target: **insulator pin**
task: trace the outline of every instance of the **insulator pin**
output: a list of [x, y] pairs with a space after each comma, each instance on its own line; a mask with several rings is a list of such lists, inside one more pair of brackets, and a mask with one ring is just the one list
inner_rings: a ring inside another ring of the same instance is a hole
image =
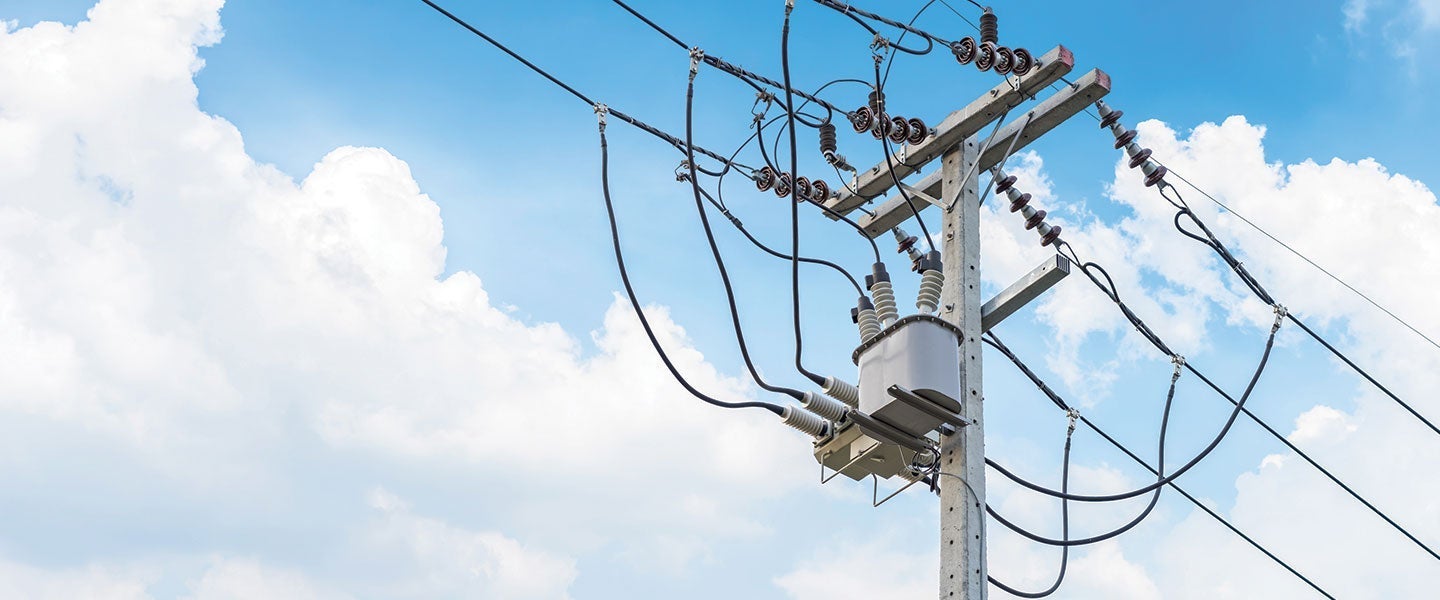
[[830, 434], [831, 424], [820, 416], [807, 410], [789, 406], [783, 408], [782, 418], [785, 424], [818, 439]]

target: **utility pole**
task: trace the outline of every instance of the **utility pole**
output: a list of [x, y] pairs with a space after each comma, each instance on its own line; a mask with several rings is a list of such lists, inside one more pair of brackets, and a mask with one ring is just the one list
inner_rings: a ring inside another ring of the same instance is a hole
[[[941, 237], [945, 279], [938, 316], [960, 329], [959, 375], [962, 412], [968, 426], [940, 428], [940, 545], [940, 600], [984, 600], [989, 595], [984, 531], [985, 505], [984, 427], [981, 336], [984, 332], [1048, 289], [1068, 273], [1069, 263], [1057, 254], [989, 301], [981, 304], [979, 174], [997, 167], [1007, 158], [1110, 92], [1109, 76], [1094, 69], [1019, 116], [1011, 114], [1012, 109], [1064, 77], [1074, 67], [1073, 55], [1062, 46], [1044, 54], [1030, 74], [998, 86], [945, 118], [927, 141], [900, 149], [891, 159], [858, 174], [851, 187], [862, 194], [843, 192], [826, 205], [840, 214], [850, 212], [894, 186], [888, 165], [903, 165], [895, 175], [904, 178], [938, 157], [942, 168], [904, 188], [914, 204], [913, 208], [899, 192], [880, 203], [874, 213], [858, 220], [868, 236], [878, 237], [932, 204], [944, 210]], [[993, 133], [981, 129], [1004, 115], [1010, 122]]]

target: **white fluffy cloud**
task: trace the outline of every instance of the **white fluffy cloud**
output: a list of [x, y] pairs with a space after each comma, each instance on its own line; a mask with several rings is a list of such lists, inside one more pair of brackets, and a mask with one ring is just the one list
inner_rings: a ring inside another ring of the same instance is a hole
[[[493, 305], [475, 273], [444, 274], [443, 229], [437, 206], [420, 189], [405, 163], [381, 149], [345, 147], [326, 154], [300, 182], [249, 157], [236, 127], [197, 108], [198, 48], [220, 41], [219, 0], [103, 0], [75, 27], [49, 23], [0, 31], [0, 412], [7, 421], [5, 470], [31, 484], [5, 502], [44, 506], [67, 485], [102, 493], [72, 501], [97, 542], [125, 528], [99, 497], [112, 492], [161, 532], [186, 528], [174, 515], [193, 520], [197, 534], [68, 555], [69, 568], [60, 591], [24, 595], [93, 596], [83, 584], [126, 598], [183, 579], [198, 597], [313, 597], [384, 590], [397, 597], [437, 597], [491, 590], [490, 597], [563, 598], [577, 574], [575, 556], [610, 546], [637, 570], [684, 568], [676, 546], [702, 557], [715, 539], [750, 539], [768, 532], [747, 511], [809, 478], [805, 441], [766, 413], [723, 413], [690, 399], [661, 367], [626, 303], [612, 304], [590, 354], [557, 325], [522, 323]], [[660, 307], [651, 317], [679, 367], [701, 388], [731, 400], [751, 397], [750, 386], [711, 367]], [[419, 467], [451, 483], [446, 502], [473, 501], [478, 511], [411, 509], [384, 493], [378, 519], [359, 490], [400, 486]], [[288, 535], [248, 537], [245, 530], [314, 529], [309, 545], [334, 561], [232, 559], [199, 575], [191, 563], [209, 556], [250, 556], [255, 544], [271, 553]], [[363, 542], [407, 549], [355, 589], [347, 572], [376, 563]], [[36, 460], [115, 465], [118, 482], [91, 470], [38, 473]], [[2, 532], [11, 548], [44, 545], [39, 527]], [[126, 579], [105, 565], [145, 564], [149, 578]], [[21, 565], [0, 574], [17, 585], [38, 577]], [[584, 503], [553, 489], [557, 479], [584, 490]], [[515, 526], [542, 542], [518, 542]]]

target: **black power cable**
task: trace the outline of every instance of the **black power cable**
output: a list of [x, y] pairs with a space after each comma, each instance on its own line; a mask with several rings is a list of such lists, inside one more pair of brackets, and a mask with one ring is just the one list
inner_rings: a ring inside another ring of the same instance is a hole
[[[1094, 544], [1116, 537], [1132, 529], [1147, 518], [1158, 503], [1164, 484], [1168, 483], [1164, 474], [1165, 452], [1165, 445], [1176, 386], [1181, 372], [1178, 362], [1169, 386], [1162, 414], [1162, 421], [1159, 432], [1157, 468], [1157, 483], [1150, 501], [1142, 512], [1132, 520], [1121, 526], [1106, 533], [1076, 540], [1069, 539], [1068, 530], [1063, 539], [1052, 539], [1037, 535], [1014, 524], [1005, 518], [987, 504], [987, 513], [1009, 529], [1033, 541], [1050, 546], [1069, 547]], [[1068, 490], [1063, 487], [1060, 493], [1068, 495]], [[1063, 497], [1061, 501], [1067, 501], [1073, 498]]]
[[[1235, 399], [1188, 362], [1184, 366], [1225, 400], [1229, 402], [1278, 441], [1318, 471], [1385, 522], [1435, 559], [1440, 560], [1440, 554], [1435, 551], [1316, 461], [1287, 438]], [[1158, 349], [1168, 355], [1175, 355], [1164, 343], [1120, 298], [1113, 282], [1105, 271], [1094, 263], [1082, 263], [1069, 243], [1062, 243], [1063, 248], [1069, 250], [1072, 261], [1083, 266], [1081, 270], [1093, 284], [1109, 297], [1131, 324]], [[1095, 276], [1092, 270], [1100, 272], [1109, 283], [1108, 287]]]
[[[472, 33], [548, 80], [571, 94], [592, 108], [598, 104], [588, 97], [510, 49], [472, 25], [430, 0], [419, 0], [460, 26]], [[623, 112], [610, 107], [607, 113], [664, 141], [683, 152], [686, 148], [682, 140]], [[715, 160], [724, 162], [727, 168], [732, 165], [753, 171], [751, 167], [725, 159], [725, 157], [702, 147], [695, 147], [694, 150]], [[714, 174], [709, 171], [704, 171], [708, 174]]]
[[[818, 3], [850, 17], [875, 36], [878, 32], [855, 17], [856, 15], [900, 29], [920, 36], [932, 45], [938, 44], [949, 48], [951, 42], [902, 22], [898, 21], [834, 0], [814, 0]], [[926, 52], [920, 52], [891, 45], [897, 49], [912, 54], [923, 54]]]
[[[885, 112], [881, 110], [876, 110], [877, 127], [882, 127], [880, 138], [889, 173], [896, 190], [911, 210], [931, 251], [936, 251], [934, 241], [912, 198], [908, 194], [895, 171], [895, 167], [891, 153], [888, 136], [883, 134], [884, 128]], [[875, 63], [876, 96], [883, 99], [883, 89], [878, 59]]]
[[[1005, 584], [992, 575], [987, 573], [987, 578], [989, 582], [1008, 593], [1019, 597], [1033, 599], [1048, 597], [1058, 590], [1065, 577], [1068, 565], [1069, 545], [1062, 545], [1060, 566], [1055, 581], [1046, 589], [1039, 592], [1026, 592]], [[1067, 431], [1064, 447], [1062, 466], [1062, 491], [1068, 491], [1071, 456], [1072, 439], [1075, 428], [1074, 412]], [[1068, 500], [1061, 500], [1062, 526], [1062, 536], [1065, 540], [1069, 540], [1069, 523]], [[1000, 518], [994, 512], [990, 511], [990, 515]]]
[[[704, 63], [745, 81], [758, 91], [762, 91], [754, 82], [758, 82], [778, 88], [783, 87], [790, 92], [789, 87], [766, 77], [762, 76], [707, 53], [703, 58]], [[616, 4], [683, 49], [689, 50], [694, 47], [687, 44], [672, 33], [621, 0], [611, 0]], [[831, 112], [840, 111], [837, 107], [811, 94], [798, 90], [794, 90], [795, 94], [821, 105]]]
[[718, 407], [735, 409], [742, 408], [762, 408], [784, 418], [784, 409], [779, 405], [767, 402], [730, 402], [719, 400], [703, 393], [694, 387], [681, 375], [660, 344], [635, 293], [629, 277], [620, 243], [620, 237], [609, 186], [608, 175], [608, 145], [605, 132], [604, 112], [602, 112], [599, 130], [602, 159], [601, 170], [602, 190], [607, 212], [617, 266], [628, 298], [648, 338], [662, 361], [675, 379], [689, 392], [697, 398], [707, 403]]
[[[1334, 597], [1290, 565], [1243, 532], [1213, 509], [1182, 488], [1172, 480], [1168, 485], [1208, 515], [1276, 563], [1301, 580], [1322, 595], [1333, 600]], [[1001, 352], [1049, 399], [1060, 409], [1068, 412], [1072, 411], [1071, 407], [1022, 361], [996, 336], [992, 330], [986, 334], [985, 342]], [[1161, 471], [1152, 466], [1144, 460], [1083, 415], [1079, 415], [1080, 421], [1104, 439], [1154, 475], [1160, 476]]]
[[[1182, 234], [1212, 249], [1258, 298], [1273, 303], [1268, 293], [1256, 279], [1192, 210], [1176, 187], [1162, 180], [1158, 185], [1161, 196], [1178, 210], [1174, 220], [1175, 228]], [[1292, 314], [1289, 318], [1328, 350], [1426, 426], [1435, 434], [1440, 435], [1440, 427], [1422, 415], [1412, 406], [1400, 398], [1336, 348]], [[1183, 215], [1200, 228], [1204, 238], [1186, 230], [1179, 222]], [[1176, 196], [1171, 199], [1167, 191]], [[1369, 299], [1362, 294], [1361, 298]], [[1400, 323], [1409, 327], [1406, 322]]]
[[[687, 165], [696, 208], [708, 243], [723, 284], [734, 330], [741, 354], [747, 368], [759, 387], [768, 391], [786, 394], [797, 400], [802, 400], [805, 395], [801, 392], [791, 388], [770, 384], [763, 379], [755, 367], [749, 352], [738, 313], [737, 303], [729, 276], [709, 222], [703, 201], [694, 160], [694, 154], [691, 150], [687, 155]], [[694, 80], [698, 66], [692, 62], [686, 96], [686, 119], [685, 136], [688, 149], [693, 138], [693, 114]], [[798, 260], [791, 260], [797, 264]]]
[[[791, 202], [792, 248], [792, 308], [795, 344], [794, 364], [797, 370], [817, 385], [824, 386], [826, 378], [805, 368], [802, 362], [802, 343], [798, 257], [800, 253], [799, 218], [799, 202]], [[785, 108], [789, 125], [790, 151], [791, 167], [789, 172], [793, 178], [798, 171], [798, 157], [795, 121], [794, 91], [791, 85], [788, 45], [791, 16], [793, 4], [787, 2], [781, 38], [781, 57], [785, 96]]]

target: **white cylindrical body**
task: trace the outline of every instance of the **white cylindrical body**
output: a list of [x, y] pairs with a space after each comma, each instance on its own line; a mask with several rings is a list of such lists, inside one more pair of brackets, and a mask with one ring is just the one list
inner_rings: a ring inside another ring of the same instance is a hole
[[809, 411], [814, 413], [827, 420], [837, 421], [849, 413], [851, 407], [836, 399], [812, 392], [806, 392], [800, 403]]
[[904, 319], [876, 339], [857, 350], [856, 360], [860, 371], [860, 411], [918, 437], [926, 435], [940, 425], [941, 421], [891, 396], [887, 390], [894, 384], [935, 402], [950, 412], [960, 413], [959, 348], [959, 333], [953, 326], [934, 316], [915, 315]]
[[887, 281], [877, 281], [871, 287], [872, 296], [876, 314], [883, 327], [888, 327], [898, 319], [898, 311], [891, 282]]
[[930, 269], [923, 272], [916, 303], [917, 310], [922, 314], [929, 314], [934, 313], [938, 306], [943, 286], [944, 278], [942, 271]]
[[841, 401], [851, 407], [858, 407], [859, 397], [859, 391], [857, 387], [832, 376], [833, 377], [827, 377], [822, 389], [825, 394], [833, 398]]
[[786, 425], [818, 438], [829, 434], [832, 426], [828, 421], [816, 414], [804, 409], [786, 405], [783, 410], [783, 420]]

